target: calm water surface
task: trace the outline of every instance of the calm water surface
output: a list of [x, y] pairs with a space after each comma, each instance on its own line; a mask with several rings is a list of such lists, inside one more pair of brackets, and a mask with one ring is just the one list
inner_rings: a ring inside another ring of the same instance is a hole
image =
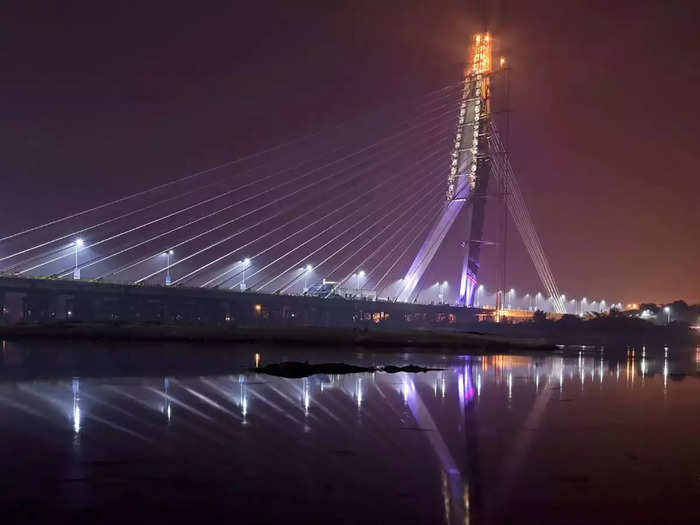
[[[450, 356], [418, 354], [354, 353], [258, 347], [214, 348], [209, 347], [3, 342], [0, 369], [0, 518], [8, 522], [142, 522], [147, 519], [161, 522], [308, 523], [697, 523], [700, 515], [700, 348], [568, 349], [554, 355]], [[285, 379], [256, 374], [252, 366], [284, 360], [301, 360], [372, 365], [417, 363], [445, 369], [421, 374], [361, 374]]]

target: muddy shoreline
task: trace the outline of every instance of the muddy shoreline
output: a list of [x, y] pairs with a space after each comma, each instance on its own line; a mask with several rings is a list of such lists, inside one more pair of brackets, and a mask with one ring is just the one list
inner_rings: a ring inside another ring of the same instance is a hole
[[148, 341], [221, 342], [253, 344], [257, 343], [291, 345], [358, 347], [393, 350], [397, 348], [439, 348], [443, 351], [464, 349], [490, 351], [499, 351], [512, 349], [553, 351], [557, 348], [544, 338], [511, 336], [470, 332], [427, 330], [399, 330], [305, 327], [260, 328], [256, 327], [217, 327], [190, 325], [67, 323], [39, 325], [16, 325], [0, 326], [0, 338], [9, 340], [30, 338], [76, 340]]

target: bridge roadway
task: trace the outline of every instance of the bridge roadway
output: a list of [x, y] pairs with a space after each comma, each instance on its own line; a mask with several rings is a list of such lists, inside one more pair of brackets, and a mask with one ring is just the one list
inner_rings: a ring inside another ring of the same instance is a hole
[[0, 322], [8, 323], [13, 322], [45, 323], [61, 321], [103, 322], [108, 321], [180, 323], [195, 323], [211, 325], [240, 324], [279, 325], [351, 326], [364, 322], [375, 322], [390, 326], [426, 326], [460, 324], [474, 321], [479, 310], [447, 305], [431, 305], [337, 298], [322, 298], [314, 296], [270, 294], [215, 289], [209, 288], [149, 286], [74, 280], [25, 278], [0, 276]]

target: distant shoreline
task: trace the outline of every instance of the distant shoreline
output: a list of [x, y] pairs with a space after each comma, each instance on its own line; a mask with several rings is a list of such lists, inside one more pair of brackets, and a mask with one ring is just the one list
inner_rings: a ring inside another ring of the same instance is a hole
[[403, 347], [420, 348], [463, 349], [491, 351], [501, 351], [510, 349], [554, 351], [557, 347], [542, 337], [528, 337], [470, 332], [431, 330], [406, 330], [314, 327], [310, 326], [292, 327], [218, 327], [193, 325], [137, 324], [127, 323], [58, 323], [54, 324], [24, 324], [0, 326], [0, 339], [26, 339], [30, 338], [76, 340], [92, 339], [101, 340], [161, 341], [255, 343], [297, 345], [359, 347], [396, 349]]

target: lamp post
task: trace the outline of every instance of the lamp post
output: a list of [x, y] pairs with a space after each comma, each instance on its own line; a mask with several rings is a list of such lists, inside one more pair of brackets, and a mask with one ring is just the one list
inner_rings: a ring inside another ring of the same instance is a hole
[[531, 294], [527, 293], [525, 296], [526, 299], [528, 299], [528, 311], [532, 311], [532, 302], [533, 300]]
[[438, 299], [441, 304], [444, 304], [445, 292], [447, 285], [447, 281], [443, 281], [442, 283], [438, 283], [439, 285], [439, 295]]
[[480, 284], [477, 289], [476, 292], [476, 297], [475, 306], [477, 306], [478, 308], [480, 301], [480, 295], [484, 288], [484, 284]]
[[245, 271], [247, 267], [250, 263], [250, 258], [246, 258], [241, 261], [242, 266], [243, 264], [242, 273], [242, 279], [240, 284], [240, 288], [241, 292], [246, 290], [245, 275]]
[[535, 297], [535, 308], [536, 310], [539, 309], [539, 300], [542, 296], [543, 295], [539, 292], [538, 292]]
[[669, 306], [665, 306], [667, 307], [664, 307], [664, 312], [668, 313], [667, 314], [667, 325], [670, 324], [670, 317], [671, 311]]
[[166, 257], [167, 262], [166, 269], [165, 282], [165, 286], [169, 286], [171, 283], [170, 265], [171, 261], [171, 257], [174, 253], [175, 252], [171, 249], [163, 253], [167, 256]]
[[515, 292], [515, 291], [512, 287], [508, 293], [508, 309], [511, 309], [512, 307], [512, 302]]
[[80, 279], [80, 269], [78, 265], [78, 256], [79, 248], [83, 246], [84, 242], [80, 237], [74, 242], [75, 250], [75, 264], [73, 274], [73, 279], [78, 280]]
[[309, 274], [313, 269], [312, 265], [308, 264], [307, 264], [304, 270], [304, 284], [303, 293], [307, 293], [308, 291], [308, 276]]
[[360, 279], [364, 277], [365, 276], [365, 272], [361, 270], [359, 272], [355, 274], [356, 278], [356, 292], [359, 297], [361, 290], [360, 283]]

